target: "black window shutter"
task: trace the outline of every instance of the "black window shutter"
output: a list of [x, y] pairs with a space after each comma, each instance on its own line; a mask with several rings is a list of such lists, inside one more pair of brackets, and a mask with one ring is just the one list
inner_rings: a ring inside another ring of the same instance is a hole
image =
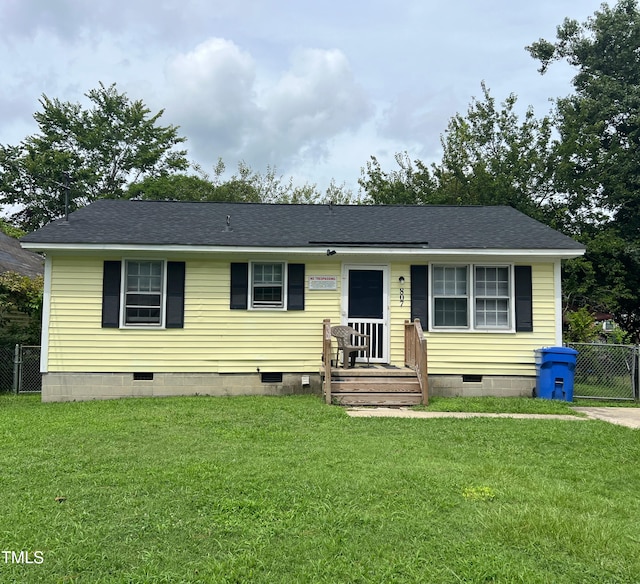
[[304, 310], [305, 292], [305, 264], [288, 264], [287, 295], [288, 299], [287, 304], [287, 310]]
[[231, 282], [230, 287], [230, 309], [247, 309], [248, 303], [248, 263], [231, 263], [230, 272], [230, 278]]
[[185, 262], [167, 262], [167, 288], [166, 311], [166, 328], [184, 328], [184, 299], [185, 277]]
[[424, 265], [411, 265], [410, 269], [411, 285], [411, 319], [412, 323], [417, 317], [419, 319], [423, 330], [427, 330], [428, 324], [428, 266]]
[[103, 270], [102, 320], [102, 328], [119, 328], [120, 309], [121, 265], [121, 261], [104, 261]]
[[514, 270], [515, 276], [515, 308], [516, 332], [533, 332], [533, 310], [532, 287], [532, 270], [531, 266], [515, 266]]

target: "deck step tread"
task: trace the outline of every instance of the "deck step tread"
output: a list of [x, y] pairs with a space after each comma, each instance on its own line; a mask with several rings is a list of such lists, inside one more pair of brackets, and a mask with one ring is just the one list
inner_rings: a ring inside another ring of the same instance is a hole
[[342, 405], [363, 405], [380, 406], [384, 405], [391, 406], [396, 406], [419, 405], [421, 402], [421, 394], [396, 394], [390, 393], [386, 394], [382, 393], [369, 394], [363, 393], [340, 393], [333, 396], [335, 403]]
[[420, 386], [417, 380], [414, 382], [403, 382], [397, 383], [379, 382], [381, 383], [359, 381], [339, 382], [332, 382], [332, 392], [347, 392], [351, 391], [366, 392], [374, 392], [413, 393], [420, 393]]

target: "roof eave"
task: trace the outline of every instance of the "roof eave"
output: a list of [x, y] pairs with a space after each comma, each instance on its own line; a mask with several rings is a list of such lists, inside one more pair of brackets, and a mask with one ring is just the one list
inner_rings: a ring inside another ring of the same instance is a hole
[[329, 250], [341, 255], [358, 256], [382, 255], [391, 256], [411, 255], [448, 256], [483, 256], [487, 255], [530, 258], [531, 256], [549, 258], [569, 259], [579, 257], [585, 253], [585, 249], [556, 248], [546, 249], [537, 248], [517, 249], [482, 248], [468, 248], [435, 249], [428, 246], [412, 247], [342, 246], [335, 245], [284, 247], [224, 246], [186, 245], [116, 244], [58, 243], [46, 243], [20, 242], [24, 249], [43, 252], [98, 252], [102, 251], [115, 252], [139, 252], [190, 253], [231, 253], [265, 255], [269, 254], [314, 255], [326, 255]]

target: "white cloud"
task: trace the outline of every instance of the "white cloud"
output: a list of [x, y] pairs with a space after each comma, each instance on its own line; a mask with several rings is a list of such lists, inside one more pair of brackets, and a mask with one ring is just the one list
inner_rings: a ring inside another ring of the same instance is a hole
[[278, 82], [268, 93], [266, 100], [267, 124], [278, 133], [286, 133], [286, 138], [294, 143], [322, 140], [346, 129], [359, 126], [369, 114], [371, 108], [363, 89], [356, 82], [345, 55], [337, 50], [306, 49], [295, 52], [290, 70], [284, 73]]
[[0, 144], [17, 143], [36, 129], [32, 116], [43, 93], [62, 100], [85, 103], [84, 94], [101, 81], [145, 102], [153, 112], [166, 109], [160, 123], [179, 125], [191, 157], [209, 170], [220, 155], [231, 169], [241, 159], [263, 172], [269, 164], [284, 174], [297, 173], [323, 184], [333, 178], [353, 184], [371, 154], [393, 168], [393, 154], [402, 150], [428, 161], [439, 155], [439, 138], [452, 114], [465, 112], [472, 96], [480, 96], [480, 81], [485, 80], [493, 96], [500, 101], [513, 91], [523, 108], [532, 103], [540, 116], [549, 110], [548, 98], [570, 94], [571, 69], [558, 63], [542, 78], [523, 47], [541, 36], [551, 39], [565, 15], [582, 21], [600, 5], [600, 0], [587, 0], [578, 10], [571, 0], [544, 0], [527, 4], [490, 0], [484, 3], [462, 0], [450, 4], [417, 0], [374, 0], [364, 9], [356, 3], [340, 1], [296, 2], [289, 0], [111, 0], [102, 3], [85, 0], [0, 0]]
[[178, 55], [167, 64], [166, 72], [170, 95], [170, 102], [174, 118], [178, 119], [182, 128], [193, 141], [196, 149], [204, 151], [210, 156], [215, 154], [212, 149], [222, 150], [227, 152], [239, 150], [243, 145], [245, 132], [254, 125], [258, 116], [258, 109], [254, 100], [255, 63], [249, 54], [240, 50], [234, 43], [223, 39], [210, 39], [198, 45], [192, 52]]
[[372, 109], [364, 90], [358, 85], [344, 54], [337, 50], [302, 49], [294, 52], [290, 68], [273, 79], [257, 79], [258, 64], [253, 56], [228, 40], [214, 38], [201, 43], [191, 51], [174, 56], [165, 68], [171, 95], [168, 111], [188, 136], [197, 158], [213, 161], [219, 156], [234, 160], [242, 158], [252, 165], [276, 164], [281, 167], [293, 159], [322, 157], [326, 152], [327, 141], [347, 130], [356, 128], [370, 116]]

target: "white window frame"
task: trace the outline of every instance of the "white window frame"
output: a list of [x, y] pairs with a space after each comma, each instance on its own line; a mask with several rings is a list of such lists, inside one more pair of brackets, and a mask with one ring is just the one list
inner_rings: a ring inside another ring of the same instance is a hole
[[[121, 286], [120, 295], [121, 299], [120, 304], [120, 322], [122, 328], [145, 329], [160, 329], [165, 328], [166, 302], [166, 295], [167, 285], [166, 281], [167, 275], [167, 262], [163, 259], [135, 258], [123, 258], [121, 265]], [[160, 303], [159, 307], [160, 315], [159, 322], [147, 323], [142, 322], [132, 323], [127, 323], [127, 282], [128, 268], [129, 264], [134, 262], [148, 262], [159, 263], [161, 266], [161, 278]]]
[[[513, 277], [509, 266], [503, 265], [490, 265], [476, 264], [471, 267], [473, 271], [473, 305], [471, 309], [473, 317], [473, 328], [480, 330], [510, 330], [512, 321], [511, 308], [513, 304], [512, 297], [512, 288], [511, 284]], [[476, 269], [507, 269], [507, 294], [481, 295], [476, 293], [477, 278]], [[478, 317], [477, 300], [493, 300], [497, 301], [502, 300], [507, 300], [507, 325], [477, 325]]]
[[[431, 293], [430, 304], [434, 329], [440, 330], [444, 329], [467, 330], [470, 328], [470, 321], [469, 317], [470, 311], [470, 304], [472, 301], [471, 288], [472, 290], [472, 279], [470, 273], [470, 266], [465, 264], [434, 264], [431, 268], [432, 294]], [[435, 325], [436, 313], [436, 299], [459, 300], [466, 300], [466, 325]], [[435, 273], [436, 269], [441, 269], [446, 270], [447, 268], [458, 270], [462, 268], [466, 269], [466, 294], [436, 294], [435, 289], [436, 278]]]
[[[429, 330], [433, 332], [463, 332], [486, 333], [515, 333], [515, 293], [514, 268], [513, 264], [480, 262], [476, 263], [464, 263], [448, 262], [446, 263], [434, 263], [429, 266]], [[464, 296], [446, 296], [434, 294], [435, 286], [435, 268], [450, 267], [454, 268], [466, 267], [467, 273], [467, 295], [463, 297], [467, 299], [467, 326], [435, 326], [435, 298], [461, 298]], [[506, 268], [508, 272], [508, 297], [502, 296], [485, 296], [475, 295], [476, 268]], [[504, 326], [477, 326], [476, 299], [484, 299], [507, 299], [508, 305], [508, 324]]]
[[[248, 280], [248, 289], [249, 295], [248, 309], [262, 311], [266, 310], [273, 311], [285, 311], [287, 306], [287, 262], [273, 260], [275, 261], [258, 261], [250, 262]], [[254, 277], [255, 267], [259, 265], [282, 265], [282, 298], [280, 303], [264, 304], [254, 305]]]

